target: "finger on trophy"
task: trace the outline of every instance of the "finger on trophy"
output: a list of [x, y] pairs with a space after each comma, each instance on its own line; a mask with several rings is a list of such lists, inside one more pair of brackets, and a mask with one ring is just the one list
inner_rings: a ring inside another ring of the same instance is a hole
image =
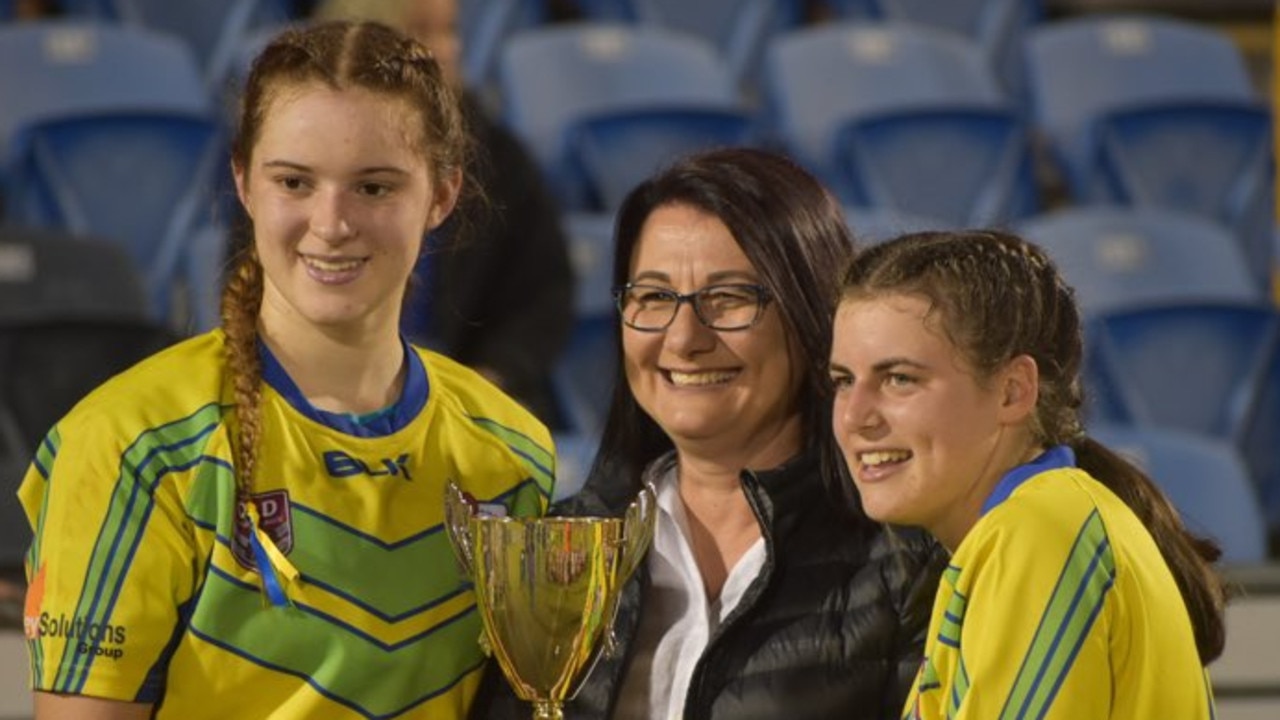
[[469, 578], [474, 577], [474, 551], [469, 525], [470, 521], [477, 513], [478, 504], [474, 497], [460, 488], [451, 478], [446, 484], [444, 506], [445, 528], [455, 555], [465, 575]]

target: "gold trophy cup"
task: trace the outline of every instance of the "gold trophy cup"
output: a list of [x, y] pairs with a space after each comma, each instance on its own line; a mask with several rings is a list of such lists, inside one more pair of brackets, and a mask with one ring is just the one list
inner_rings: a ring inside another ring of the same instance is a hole
[[450, 481], [445, 492], [445, 526], [463, 571], [473, 580], [484, 631], [482, 642], [497, 661], [519, 699], [533, 702], [535, 720], [561, 720], [563, 703], [572, 698], [606, 643], [611, 643], [611, 627], [622, 587], [643, 556], [652, 538], [656, 505], [653, 490], [645, 486], [622, 518], [588, 517], [547, 517], [522, 519], [483, 514], [474, 500]]

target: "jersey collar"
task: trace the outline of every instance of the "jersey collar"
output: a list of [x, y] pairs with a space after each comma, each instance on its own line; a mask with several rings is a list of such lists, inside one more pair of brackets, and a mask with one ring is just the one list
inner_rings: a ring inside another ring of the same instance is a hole
[[1068, 445], [1059, 445], [1050, 448], [1028, 463], [1014, 467], [1002, 477], [984, 503], [981, 512], [982, 516], [1006, 500], [1018, 487], [1033, 476], [1050, 470], [1077, 466], [1073, 450]]
[[309, 403], [264, 342], [258, 341], [259, 354], [262, 364], [264, 380], [296, 410], [316, 422], [347, 434], [359, 437], [380, 437], [392, 434], [407, 426], [419, 413], [425, 405], [429, 395], [429, 382], [421, 358], [402, 337], [401, 342], [407, 367], [405, 384], [401, 396], [389, 411], [377, 413], [372, 419], [361, 421], [350, 415], [319, 410]]

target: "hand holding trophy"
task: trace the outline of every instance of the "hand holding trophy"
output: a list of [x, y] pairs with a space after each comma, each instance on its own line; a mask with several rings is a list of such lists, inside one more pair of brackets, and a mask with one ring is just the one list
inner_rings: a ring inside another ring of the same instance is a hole
[[464, 572], [473, 579], [487, 644], [519, 698], [534, 703], [536, 720], [561, 720], [563, 703], [572, 698], [610, 633], [621, 589], [644, 555], [652, 537], [656, 503], [652, 489], [645, 486], [627, 510], [625, 518], [571, 517], [513, 518], [480, 514], [477, 503], [450, 481], [445, 496], [446, 529]]

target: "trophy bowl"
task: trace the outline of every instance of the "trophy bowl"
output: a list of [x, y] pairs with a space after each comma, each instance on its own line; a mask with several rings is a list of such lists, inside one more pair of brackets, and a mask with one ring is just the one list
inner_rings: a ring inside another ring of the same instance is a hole
[[652, 537], [656, 503], [652, 488], [644, 487], [623, 518], [591, 517], [514, 518], [483, 513], [477, 502], [451, 481], [445, 489], [446, 529], [461, 566], [473, 582], [484, 631], [482, 643], [495, 658], [518, 698], [533, 703], [536, 720], [559, 720], [564, 702], [571, 699], [603, 648], [612, 644], [611, 629], [621, 589], [643, 556]]

